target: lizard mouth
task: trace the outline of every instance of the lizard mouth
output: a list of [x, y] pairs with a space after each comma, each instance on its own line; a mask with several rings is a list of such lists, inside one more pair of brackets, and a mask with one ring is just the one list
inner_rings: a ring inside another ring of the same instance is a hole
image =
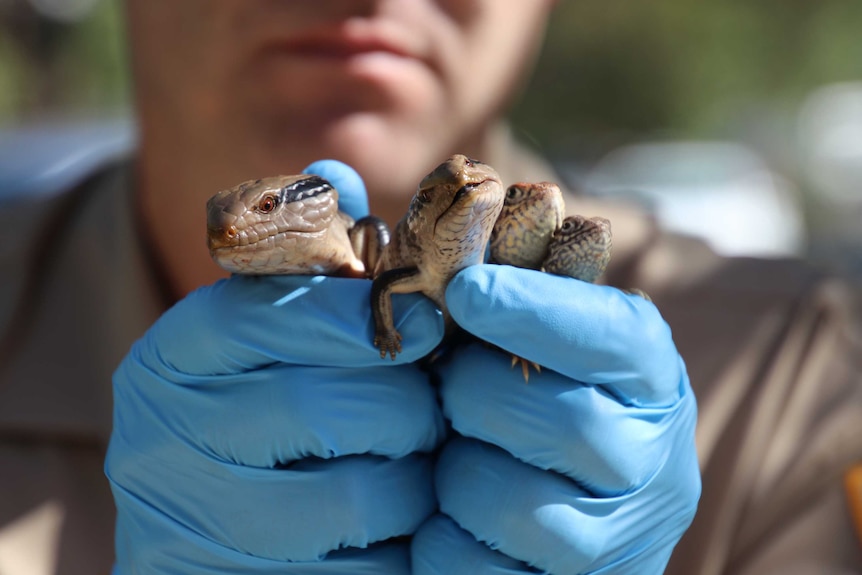
[[326, 227], [294, 229], [289, 228], [279, 229], [274, 229], [270, 226], [256, 226], [243, 230], [237, 230], [235, 226], [230, 226], [226, 228], [208, 228], [207, 241], [208, 248], [214, 252], [255, 251], [265, 249], [270, 249], [294, 238], [293, 243], [300, 241], [300, 238], [311, 238], [319, 236], [325, 232]]
[[479, 181], [466, 184], [459, 189], [453, 197], [451, 202], [435, 221], [433, 233], [436, 236], [440, 230], [448, 235], [457, 235], [467, 233], [467, 240], [472, 236], [471, 229], [481, 227], [484, 219], [483, 214], [501, 205], [493, 192], [495, 187], [500, 185], [499, 179], [491, 178], [486, 178]]
[[482, 207], [481, 198], [489, 191], [485, 185], [490, 182], [499, 183], [497, 179], [487, 178], [479, 181], [466, 184], [457, 191], [453, 197], [449, 205], [438, 218], [438, 221], [446, 217], [451, 211], [459, 209], [459, 207], [464, 207], [464, 203], [472, 200], [471, 207]]
[[266, 243], [278, 242], [292, 236], [296, 237], [315, 236], [324, 230], [306, 230], [286, 229], [267, 233], [249, 233], [241, 232], [232, 238], [226, 239], [222, 239], [230, 232], [217, 232], [214, 237], [208, 233], [208, 248], [215, 250], [256, 249]]
[[326, 229], [312, 230], [292, 230], [288, 229], [250, 238], [251, 234], [241, 234], [231, 243], [219, 243], [208, 239], [208, 245], [211, 257], [222, 268], [232, 272], [252, 273], [269, 273], [274, 261], [282, 264], [291, 261], [292, 254], [299, 254], [301, 268], [302, 259], [304, 252], [302, 246], [307, 243], [312, 246], [326, 234]]

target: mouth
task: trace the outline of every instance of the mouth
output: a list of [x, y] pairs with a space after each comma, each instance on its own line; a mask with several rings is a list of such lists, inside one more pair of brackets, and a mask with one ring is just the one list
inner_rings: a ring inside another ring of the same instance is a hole
[[226, 228], [214, 227], [208, 227], [207, 234], [207, 246], [212, 254], [220, 253], [251, 252], [276, 248], [284, 242], [285, 238], [313, 237], [324, 233], [326, 227], [281, 228], [273, 229], [268, 225], [250, 228], [244, 231], [238, 231], [234, 225]]
[[319, 123], [358, 112], [370, 112], [412, 110], [417, 101], [417, 92], [439, 89], [440, 65], [428, 39], [408, 26], [387, 20], [349, 18], [349, 19], [298, 28], [277, 29], [270, 25], [253, 39], [242, 70], [238, 72], [243, 78], [241, 84], [260, 87], [249, 91], [249, 98], [263, 103], [266, 111], [300, 125], [308, 122], [314, 130]]
[[356, 41], [344, 38], [305, 37], [286, 41], [280, 45], [274, 47], [297, 56], [326, 59], [347, 59], [364, 54], [379, 53], [390, 54], [398, 57], [407, 58], [411, 57], [407, 52], [383, 42], [370, 40]]
[[482, 180], [464, 185], [455, 194], [451, 202], [435, 221], [434, 231], [436, 235], [438, 225], [445, 220], [454, 220], [446, 223], [449, 227], [456, 224], [455, 220], [460, 220], [460, 228], [465, 229], [471, 226], [470, 222], [482, 220], [477, 215], [493, 206], [495, 202], [482, 200], [482, 196], [489, 196], [494, 187], [486, 184], [493, 184], [500, 185], [499, 179], [487, 178]]
[[443, 213], [441, 217], [451, 210], [456, 209], [465, 202], [472, 202], [477, 203], [479, 198], [489, 191], [489, 186], [485, 185], [491, 182], [495, 183], [498, 181], [490, 177], [476, 182], [471, 182], [458, 189], [449, 205]]
[[295, 36], [269, 39], [263, 43], [263, 51], [282, 53], [304, 58], [318, 58], [322, 60], [345, 60], [368, 54], [383, 54], [406, 59], [421, 59], [417, 49], [412, 45], [408, 36], [402, 31], [397, 32], [385, 26], [370, 24], [360, 25], [350, 20], [340, 23], [311, 29]]

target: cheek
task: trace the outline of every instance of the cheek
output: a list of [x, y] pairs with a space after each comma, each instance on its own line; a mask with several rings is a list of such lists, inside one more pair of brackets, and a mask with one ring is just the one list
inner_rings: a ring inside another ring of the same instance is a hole
[[160, 111], [205, 118], [215, 118], [224, 104], [226, 89], [230, 84], [230, 71], [236, 67], [239, 59], [235, 45], [231, 43], [231, 23], [236, 9], [233, 2], [212, 2], [208, 0], [185, 0], [179, 3], [151, 2], [144, 0], [128, 0], [127, 15], [135, 89], [139, 94], [142, 106], [157, 105]]
[[457, 76], [455, 87], [467, 115], [479, 117], [485, 117], [499, 113], [522, 82], [531, 68], [540, 47], [549, 9], [552, 3], [548, 0], [475, 0], [473, 18], [458, 22], [461, 27], [463, 50], [457, 63]]

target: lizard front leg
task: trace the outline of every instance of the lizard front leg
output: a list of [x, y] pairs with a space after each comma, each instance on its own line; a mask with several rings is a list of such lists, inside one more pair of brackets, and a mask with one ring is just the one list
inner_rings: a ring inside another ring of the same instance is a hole
[[373, 281], [371, 289], [371, 306], [375, 327], [373, 344], [380, 349], [380, 357], [385, 358], [388, 353], [393, 360], [401, 350], [401, 336], [395, 328], [392, 308], [391, 293], [409, 293], [419, 291], [418, 283], [421, 273], [417, 267], [403, 267], [389, 270], [381, 273]]
[[390, 242], [390, 232], [385, 222], [378, 217], [370, 215], [359, 219], [348, 232], [352, 249], [356, 256], [363, 262], [366, 272], [366, 277], [371, 279], [384, 248]]

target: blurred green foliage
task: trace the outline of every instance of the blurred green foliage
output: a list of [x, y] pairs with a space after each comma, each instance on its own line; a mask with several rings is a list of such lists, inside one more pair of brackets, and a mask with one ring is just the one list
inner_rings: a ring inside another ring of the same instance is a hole
[[26, 0], [10, 0], [0, 3], [0, 125], [42, 120], [46, 118], [115, 115], [125, 108], [129, 97], [121, 4], [121, 0], [101, 0], [83, 19], [73, 22], [51, 20], [41, 15]]

